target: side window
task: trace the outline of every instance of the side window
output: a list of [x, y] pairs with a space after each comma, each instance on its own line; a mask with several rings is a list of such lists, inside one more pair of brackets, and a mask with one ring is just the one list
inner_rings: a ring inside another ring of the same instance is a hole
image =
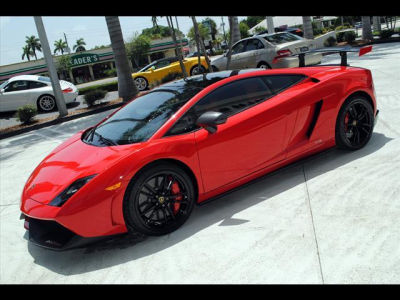
[[34, 81], [29, 81], [29, 89], [34, 89], [44, 87], [48, 86], [47, 85], [43, 83]]
[[172, 135], [186, 133], [198, 128], [195, 123], [198, 117], [203, 113], [207, 111], [216, 111], [224, 113], [230, 116], [264, 101], [273, 95], [271, 91], [261, 78], [257, 77], [252, 77], [229, 83], [221, 87], [210, 93], [196, 103], [171, 129], [167, 135]]
[[166, 60], [164, 61], [162, 61], [158, 63], [155, 65], [156, 69], [162, 68], [168, 66], [170, 63], [170, 61]]
[[15, 81], [10, 83], [5, 89], [5, 92], [20, 91], [29, 89], [28, 88], [28, 82], [26, 81], [18, 80], [20, 81]]
[[246, 52], [249, 51], [255, 50], [262, 49], [264, 48], [263, 44], [257, 39], [251, 39], [250, 41], [249, 39], [246, 47]]
[[245, 48], [246, 41], [242, 41], [244, 42], [240, 42], [233, 47], [232, 50], [232, 54], [237, 54], [243, 52]]
[[299, 74], [290, 74], [286, 75], [277, 75], [263, 76], [262, 78], [264, 81], [272, 91], [275, 95], [276, 94], [293, 85], [303, 79], [306, 76]]

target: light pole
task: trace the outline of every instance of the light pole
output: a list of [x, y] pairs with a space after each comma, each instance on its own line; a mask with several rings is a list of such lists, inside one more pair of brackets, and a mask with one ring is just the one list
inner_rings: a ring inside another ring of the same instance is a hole
[[267, 21], [267, 26], [268, 32], [269, 34], [273, 34], [275, 32], [274, 27], [273, 17], [272, 16], [268, 16], [266, 17]]
[[35, 16], [34, 19], [43, 51], [44, 56], [49, 72], [53, 90], [57, 106], [59, 113], [59, 117], [65, 117], [68, 113], [58, 77], [51, 53], [42, 19], [42, 17]]

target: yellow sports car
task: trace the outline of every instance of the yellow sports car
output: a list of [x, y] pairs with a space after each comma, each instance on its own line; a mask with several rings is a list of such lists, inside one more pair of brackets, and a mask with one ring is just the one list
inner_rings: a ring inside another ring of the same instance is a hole
[[[161, 82], [163, 78], [169, 74], [174, 73], [182, 73], [179, 61], [177, 57], [171, 57], [157, 60], [148, 65], [136, 73], [133, 73], [132, 76], [139, 91], [143, 91], [156, 82]], [[203, 72], [205, 72], [208, 68], [206, 61], [204, 56], [201, 56], [201, 65], [199, 70], [198, 65], [198, 57], [183, 58], [183, 61], [186, 71], [189, 76], [199, 74], [199, 71]]]

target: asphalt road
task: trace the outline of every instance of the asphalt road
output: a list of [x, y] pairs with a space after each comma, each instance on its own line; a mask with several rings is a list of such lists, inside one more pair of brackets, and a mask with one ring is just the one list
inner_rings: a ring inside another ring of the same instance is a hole
[[[372, 70], [380, 115], [371, 140], [363, 149], [353, 152], [332, 149], [278, 171], [238, 191], [234, 192], [206, 205], [195, 208], [187, 223], [174, 233], [160, 237], [150, 237], [141, 241], [125, 238], [93, 247], [62, 252], [46, 250], [28, 243], [23, 223], [19, 218], [19, 202], [22, 189], [31, 172], [50, 151], [75, 132], [97, 122], [110, 112], [99, 114], [60, 124], [0, 141], [0, 283], [258, 283], [393, 283], [400, 283], [400, 118], [400, 76], [400, 43], [374, 45], [374, 51], [360, 58], [350, 55], [349, 63]], [[335, 62], [334, 57], [324, 57], [325, 62]]]

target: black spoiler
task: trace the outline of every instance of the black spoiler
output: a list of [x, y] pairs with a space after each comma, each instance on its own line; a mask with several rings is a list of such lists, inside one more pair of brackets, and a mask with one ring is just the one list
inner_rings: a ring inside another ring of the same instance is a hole
[[315, 53], [339, 53], [341, 57], [341, 66], [348, 66], [347, 61], [347, 52], [354, 52], [359, 53], [359, 57], [367, 53], [372, 51], [372, 47], [370, 44], [369, 46], [365, 46], [360, 48], [352, 47], [332, 47], [316, 49], [307, 51], [298, 54], [294, 54], [290, 56], [298, 56], [299, 58], [299, 67], [304, 67], [305, 65], [305, 55]]

